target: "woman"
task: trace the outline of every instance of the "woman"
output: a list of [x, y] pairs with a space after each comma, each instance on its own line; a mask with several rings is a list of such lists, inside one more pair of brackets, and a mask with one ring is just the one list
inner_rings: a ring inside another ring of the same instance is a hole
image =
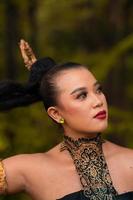
[[37, 60], [26, 42], [22, 40], [20, 46], [25, 63], [30, 72], [30, 77], [28, 83], [23, 86], [20, 84], [12, 82], [2, 82], [0, 89], [0, 109], [5, 110], [20, 106], [25, 106], [38, 101], [43, 102], [48, 115], [53, 121], [62, 126], [64, 138], [62, 142], [45, 153], [29, 154], [19, 155], [8, 158], [1, 161], [0, 180], [0, 188], [1, 194], [7, 193], [9, 194], [23, 191], [30, 195], [32, 199], [39, 200], [53, 200], [57, 199], [64, 200], [112, 200], [116, 199], [123, 200], [129, 200], [133, 199], [133, 150], [123, 147], [102, 139], [101, 134], [107, 127], [108, 123], [108, 111], [106, 99], [103, 93], [100, 85], [94, 76], [87, 67], [76, 63], [68, 63], [57, 65], [52, 59], [48, 58]]

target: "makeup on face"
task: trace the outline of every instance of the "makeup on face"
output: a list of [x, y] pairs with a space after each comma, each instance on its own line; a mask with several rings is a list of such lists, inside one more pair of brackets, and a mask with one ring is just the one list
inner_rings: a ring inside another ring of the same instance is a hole
[[[57, 85], [60, 90], [60, 107], [62, 116], [64, 116], [66, 123], [64, 127], [66, 132], [76, 136], [77, 135], [81, 135], [81, 136], [85, 133], [92, 133], [101, 132], [107, 128], [108, 122], [108, 111], [106, 99], [102, 90], [102, 87], [100, 83], [96, 79], [91, 72], [85, 69], [78, 69], [74, 70], [71, 70], [71, 74], [68, 70], [67, 73], [62, 75], [58, 81], [61, 83]], [[97, 115], [97, 117], [93, 117]]]
[[93, 117], [101, 120], [102, 120], [106, 118], [106, 112], [107, 111], [103, 110], [99, 112]]
[[[88, 94], [87, 88], [85, 87], [81, 87], [77, 88], [70, 93], [70, 95], [76, 94], [77, 93], [76, 99], [82, 99], [86, 98]], [[96, 88], [96, 92], [102, 93], [100, 92], [102, 92], [102, 88], [101, 84], [97, 81], [93, 84], [93, 88]], [[83, 97], [84, 97], [84, 98], [80, 98]]]

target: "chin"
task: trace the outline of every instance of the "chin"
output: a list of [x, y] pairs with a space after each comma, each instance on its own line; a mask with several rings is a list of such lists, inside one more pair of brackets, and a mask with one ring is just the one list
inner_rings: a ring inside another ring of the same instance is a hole
[[98, 132], [102, 132], [106, 130], [108, 126], [108, 124], [105, 125], [99, 128]]
[[108, 126], [108, 123], [104, 123], [104, 124], [99, 125], [101, 126], [96, 126], [94, 132], [102, 132], [106, 130]]

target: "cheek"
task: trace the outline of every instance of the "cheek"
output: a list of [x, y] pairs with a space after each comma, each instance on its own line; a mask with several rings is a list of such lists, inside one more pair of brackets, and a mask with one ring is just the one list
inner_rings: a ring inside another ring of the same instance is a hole
[[71, 115], [75, 115], [75, 114], [79, 113], [80, 109], [78, 107], [71, 105], [65, 105], [64, 108], [64, 112], [67, 114]]
[[65, 111], [67, 114], [71, 115], [75, 115], [81, 112], [81, 109], [76, 108], [72, 107], [67, 107]]
[[[64, 104], [63, 109], [62, 109], [66, 116], [67, 115], [71, 117], [74, 117], [72, 116], [77, 117], [80, 115], [81, 116], [85, 115], [85, 114], [87, 110], [85, 105], [83, 106], [80, 102], [80, 104], [75, 102], [70, 104], [66, 104], [68, 103]], [[69, 100], [68, 102], [70, 102]]]
[[74, 100], [70, 99], [67, 97], [63, 96], [63, 98], [61, 95], [58, 101], [60, 109], [62, 113], [62, 114], [69, 115], [74, 115], [78, 112], [79, 112], [80, 109], [79, 106], [75, 104]]

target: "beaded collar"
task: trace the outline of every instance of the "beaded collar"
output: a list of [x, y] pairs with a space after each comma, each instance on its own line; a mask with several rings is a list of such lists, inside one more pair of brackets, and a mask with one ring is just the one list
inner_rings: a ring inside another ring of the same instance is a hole
[[119, 195], [113, 186], [113, 185], [106, 161], [103, 153], [102, 146], [102, 144], [106, 141], [101, 137], [101, 133], [98, 133], [96, 137], [92, 138], [88, 138], [88, 137], [84, 138], [80, 138], [76, 140], [68, 136], [64, 135], [63, 141], [60, 148], [60, 151], [68, 150], [73, 160], [78, 174], [80, 179], [81, 184], [83, 188], [83, 192], [85, 196], [91, 200], [114, 200], [116, 195]]

